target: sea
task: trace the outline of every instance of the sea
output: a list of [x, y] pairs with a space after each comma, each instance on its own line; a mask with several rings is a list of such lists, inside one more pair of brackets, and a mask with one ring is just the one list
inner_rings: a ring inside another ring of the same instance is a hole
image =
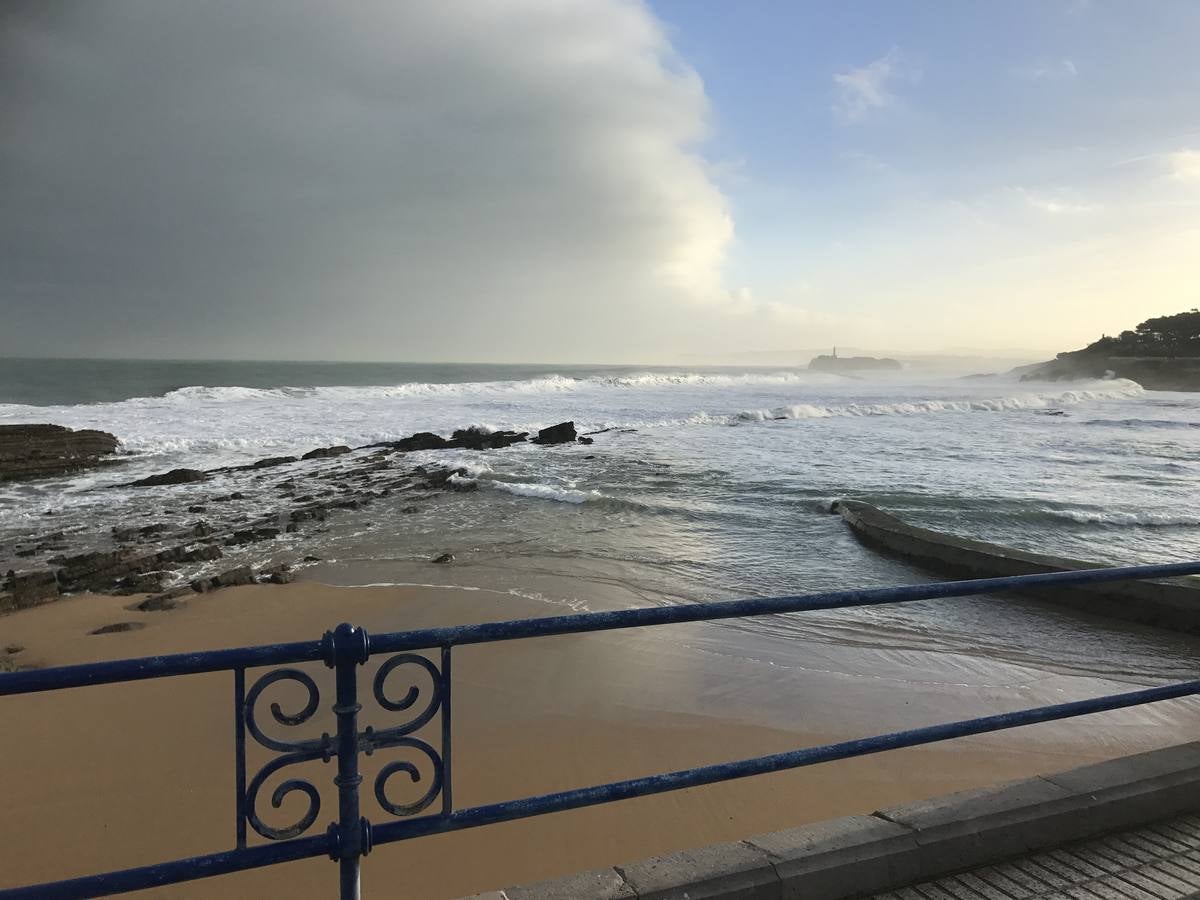
[[[112, 527], [194, 521], [186, 507], [237, 485], [227, 480], [148, 491], [119, 485], [176, 467], [212, 469], [339, 444], [357, 447], [426, 430], [445, 434], [464, 426], [531, 431], [569, 419], [595, 443], [546, 447], [522, 444], [498, 451], [432, 451], [411, 455], [414, 462], [455, 465], [475, 490], [440, 494], [414, 509], [402, 493], [332, 518], [321, 528], [232, 551], [222, 565], [313, 559], [301, 576], [342, 584], [420, 583], [502, 588], [569, 609], [594, 609], [602, 593], [608, 605], [666, 604], [919, 582], [932, 576], [860, 545], [829, 507], [839, 497], [868, 501], [915, 524], [1027, 549], [1120, 565], [1200, 559], [1200, 393], [1149, 392], [1127, 379], [1035, 384], [1004, 373], [898, 371], [855, 376], [807, 372], [805, 368], [34, 360], [0, 359], [0, 424], [42, 422], [110, 431], [121, 440], [120, 464], [64, 477], [0, 485], [0, 547], [52, 529], [99, 541]], [[708, 652], [736, 652], [738, 632], [835, 647], [869, 646], [896, 654], [923, 651], [1150, 683], [1165, 677], [1195, 677], [1196, 641], [1011, 598], [974, 598], [726, 623], [705, 646]], [[278, 471], [304, 492], [308, 468], [300, 464]], [[274, 501], [254, 495], [247, 516]], [[455, 555], [452, 566], [428, 562], [442, 552]]]

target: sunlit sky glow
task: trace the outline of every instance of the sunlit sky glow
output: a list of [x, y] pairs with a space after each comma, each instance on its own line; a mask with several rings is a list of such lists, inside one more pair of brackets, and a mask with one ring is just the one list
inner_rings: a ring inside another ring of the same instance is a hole
[[1054, 352], [1200, 302], [1200, 5], [1056, 0], [1003, 3], [693, 3], [686, 0], [537, 0], [355, 3], [110, 0], [81, 4], [13, 0], [0, 18], [0, 354], [664, 362], [748, 351], [843, 345], [888, 352]]

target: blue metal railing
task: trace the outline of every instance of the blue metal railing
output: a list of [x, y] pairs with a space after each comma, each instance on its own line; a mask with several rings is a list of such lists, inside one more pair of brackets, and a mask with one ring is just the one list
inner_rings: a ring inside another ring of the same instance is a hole
[[[1113, 568], [571, 615], [373, 635], [344, 623], [319, 640], [59, 667], [0, 675], [0, 696], [229, 670], [234, 680], [235, 848], [212, 854], [49, 883], [0, 889], [0, 898], [88, 898], [159, 886], [323, 855], [339, 862], [341, 898], [358, 898], [360, 861], [375, 845], [659, 793], [966, 736], [1200, 694], [1200, 680], [925, 727], [793, 751], [458, 810], [452, 800], [451, 662], [454, 646], [666, 624], [968, 596], [1019, 590], [1200, 574], [1200, 561], [1165, 565]], [[256, 704], [265, 690], [282, 681], [301, 687], [307, 701], [294, 713], [272, 702], [269, 713], [276, 724], [294, 728], [310, 721], [319, 709], [321, 692], [313, 677], [293, 665], [320, 661], [333, 670], [336, 733], [294, 742], [267, 735], [256, 718]], [[303, 816], [285, 828], [269, 826], [258, 815], [258, 795], [269, 780], [293, 765], [315, 761], [335, 762], [339, 813], [323, 834], [308, 834], [320, 816], [321, 794], [310, 781], [286, 777], [269, 794], [276, 809], [289, 794], [302, 793], [309, 801]], [[361, 814], [359, 754], [399, 748], [409, 751], [423, 766], [404, 759], [384, 765], [373, 781], [374, 800], [390, 819], [375, 825]], [[405, 721], [380, 729], [359, 726], [358, 667], [380, 654], [389, 654], [372, 679], [372, 695], [384, 711], [402, 714]], [[413, 802], [397, 803], [388, 794], [388, 779], [401, 772], [426, 790]], [[247, 734], [258, 746], [277, 754], [247, 779]], [[402, 668], [416, 676], [399, 699], [388, 691], [389, 676]], [[416, 734], [439, 718], [438, 746]], [[274, 667], [246, 687], [247, 669]], [[248, 844], [250, 829], [267, 842]], [[437, 661], [415, 651], [437, 652]], [[437, 813], [420, 815], [437, 804]], [[428, 678], [428, 691], [417, 685]]]

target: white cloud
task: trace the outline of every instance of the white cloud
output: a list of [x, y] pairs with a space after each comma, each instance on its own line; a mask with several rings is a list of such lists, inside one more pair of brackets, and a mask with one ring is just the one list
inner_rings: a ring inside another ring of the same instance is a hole
[[1023, 199], [1027, 205], [1041, 212], [1052, 215], [1077, 215], [1093, 213], [1098, 211], [1102, 208], [1097, 204], [1084, 202], [1066, 195], [1062, 192], [1044, 193], [1018, 187], [1016, 191]]
[[892, 47], [886, 54], [866, 65], [837, 73], [833, 77], [836, 95], [832, 108], [835, 115], [844, 122], [857, 122], [872, 111], [886, 108], [894, 103], [895, 97], [889, 90], [889, 84], [899, 79], [915, 81], [919, 78], [919, 71], [902, 56], [898, 48]]
[[1044, 61], [1015, 69], [1014, 73], [1017, 77], [1036, 81], [1075, 79], [1078, 75], [1078, 69], [1074, 62], [1066, 57], [1056, 61]]
[[1200, 185], [1200, 150], [1184, 149], [1166, 154], [1168, 170], [1172, 178], [1179, 181]]

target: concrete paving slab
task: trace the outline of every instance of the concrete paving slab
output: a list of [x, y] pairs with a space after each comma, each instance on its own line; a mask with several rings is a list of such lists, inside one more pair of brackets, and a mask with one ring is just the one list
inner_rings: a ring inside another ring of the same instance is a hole
[[640, 900], [706, 900], [710, 898], [727, 898], [731, 900], [781, 900], [780, 879], [768, 854], [760, 848], [744, 842], [733, 842], [686, 851], [615, 867]]

